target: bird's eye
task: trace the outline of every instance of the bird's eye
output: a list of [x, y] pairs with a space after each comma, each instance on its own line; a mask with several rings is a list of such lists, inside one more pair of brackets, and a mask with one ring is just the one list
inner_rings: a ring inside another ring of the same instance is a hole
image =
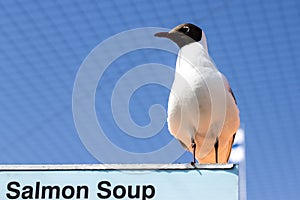
[[188, 33], [190, 29], [189, 28], [188, 26], [183, 26], [181, 29], [182, 32], [184, 33]]

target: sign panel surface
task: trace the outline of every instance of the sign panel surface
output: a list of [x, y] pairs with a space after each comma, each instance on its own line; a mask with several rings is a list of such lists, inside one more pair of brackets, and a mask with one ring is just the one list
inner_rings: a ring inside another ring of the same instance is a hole
[[233, 165], [229, 168], [193, 169], [189, 168], [185, 169], [167, 168], [162, 169], [158, 168], [122, 169], [95, 169], [91, 168], [75, 169], [49, 169], [45, 168], [41, 169], [15, 170], [8, 170], [2, 169], [0, 172], [0, 199], [6, 200], [15, 199], [88, 199], [94, 200], [101, 199], [157, 199], [161, 200], [168, 199], [176, 200], [193, 199], [207, 199], [238, 200], [238, 167]]

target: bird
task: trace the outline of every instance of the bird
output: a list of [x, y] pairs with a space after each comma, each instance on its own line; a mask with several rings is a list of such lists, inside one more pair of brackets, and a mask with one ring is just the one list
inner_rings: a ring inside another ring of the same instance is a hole
[[235, 136], [240, 124], [239, 111], [235, 97], [227, 79], [218, 69], [208, 53], [208, 49], [206, 36], [203, 30], [197, 26], [191, 23], [185, 23], [179, 25], [167, 32], [158, 32], [154, 34], [155, 37], [166, 38], [174, 42], [179, 48], [176, 64], [174, 78], [168, 102], [167, 115], [167, 122], [169, 131], [182, 145], [182, 146], [193, 154], [193, 161], [190, 163], [194, 165], [197, 161], [201, 164], [224, 164], [228, 162]]

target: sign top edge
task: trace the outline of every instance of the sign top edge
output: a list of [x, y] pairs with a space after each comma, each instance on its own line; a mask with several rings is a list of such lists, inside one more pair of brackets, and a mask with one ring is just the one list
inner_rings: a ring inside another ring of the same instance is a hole
[[185, 170], [202, 169], [213, 170], [232, 169], [237, 164], [198, 164], [192, 165], [189, 163], [184, 164], [62, 164], [40, 165], [42, 164], [36, 165], [0, 165], [0, 171], [29, 171], [33, 170], [33, 171], [37, 170], [41, 171], [45, 170]]

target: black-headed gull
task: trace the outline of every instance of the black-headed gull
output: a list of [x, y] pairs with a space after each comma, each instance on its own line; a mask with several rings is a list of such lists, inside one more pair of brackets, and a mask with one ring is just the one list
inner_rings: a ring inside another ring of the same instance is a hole
[[240, 122], [239, 117], [239, 112], [234, 95], [225, 76], [218, 70], [208, 53], [206, 38], [202, 29], [190, 23], [186, 23], [177, 26], [168, 32], [160, 32], [155, 34], [156, 37], [161, 37], [170, 39], [178, 45], [180, 49], [178, 53], [175, 76], [168, 102], [168, 117], [167, 121], [169, 130], [174, 137], [179, 140], [184, 147], [193, 153], [195, 162], [195, 157], [201, 164], [218, 163], [227, 163], [229, 158], [236, 131], [238, 130]]

